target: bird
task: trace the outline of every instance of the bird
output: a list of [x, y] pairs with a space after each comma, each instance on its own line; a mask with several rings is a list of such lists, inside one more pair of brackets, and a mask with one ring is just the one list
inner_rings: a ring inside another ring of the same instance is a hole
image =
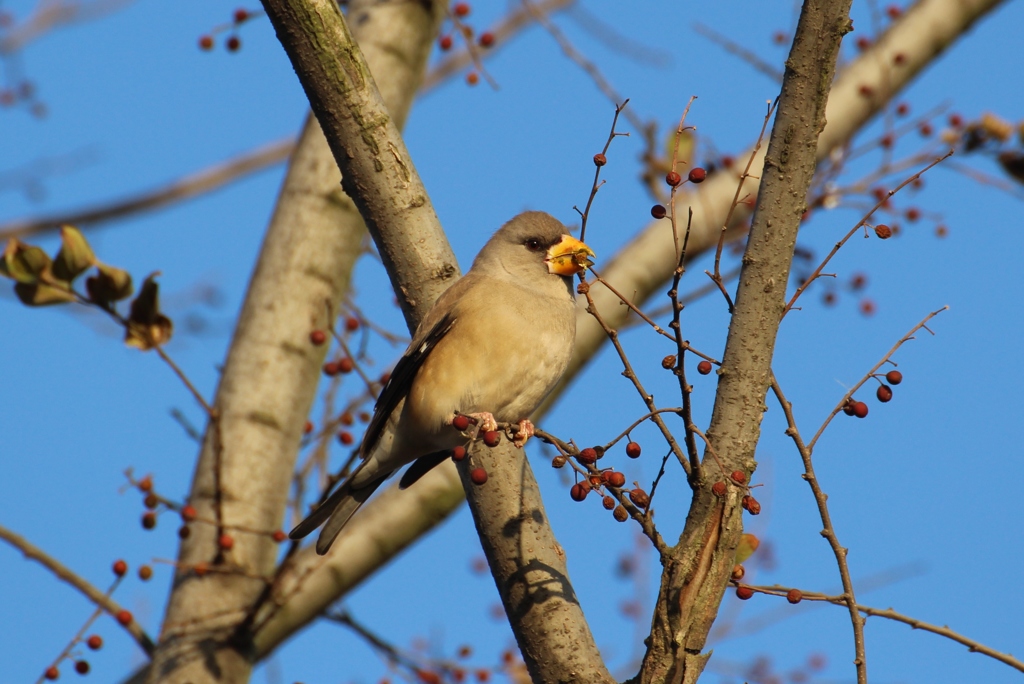
[[454, 447], [466, 444], [468, 437], [452, 425], [458, 414], [471, 419], [470, 434], [497, 429], [499, 422], [515, 424], [515, 445], [522, 447], [535, 430], [528, 418], [564, 374], [574, 347], [576, 316], [572, 278], [590, 266], [596, 254], [556, 219], [545, 212], [529, 211], [515, 216], [494, 233], [478, 254], [468, 272], [440, 295], [423, 319], [380, 394], [360, 448], [361, 462], [340, 486], [288, 534], [294, 540], [303, 538], [323, 524], [316, 546], [317, 553], [324, 556], [350, 518], [386, 479], [411, 462], [399, 485], [405, 489], [449, 456]]

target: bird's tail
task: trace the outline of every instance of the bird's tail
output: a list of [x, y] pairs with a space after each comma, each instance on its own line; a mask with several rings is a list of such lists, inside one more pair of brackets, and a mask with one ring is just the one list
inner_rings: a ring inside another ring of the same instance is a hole
[[326, 521], [325, 525], [319, 536], [315, 549], [320, 556], [326, 554], [339, 533], [352, 516], [386, 478], [380, 478], [359, 488], [351, 487], [351, 477], [323, 503], [289, 533], [290, 539], [302, 539]]

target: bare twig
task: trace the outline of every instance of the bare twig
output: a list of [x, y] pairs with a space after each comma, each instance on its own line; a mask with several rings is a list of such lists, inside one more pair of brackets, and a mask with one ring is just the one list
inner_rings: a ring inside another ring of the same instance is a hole
[[694, 24], [695, 31], [704, 36], [730, 53], [740, 58], [756, 70], [766, 75], [777, 83], [781, 83], [783, 75], [780, 70], [764, 61], [758, 56], [738, 43], [719, 33], [707, 25], [698, 22]]

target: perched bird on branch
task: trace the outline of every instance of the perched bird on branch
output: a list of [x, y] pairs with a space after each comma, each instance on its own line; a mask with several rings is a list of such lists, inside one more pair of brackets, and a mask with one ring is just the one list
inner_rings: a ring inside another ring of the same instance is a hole
[[572, 236], [558, 220], [542, 212], [524, 212], [503, 225], [482, 248], [468, 273], [439, 297], [418, 328], [411, 343], [395, 367], [376, 404], [361, 447], [362, 462], [336, 491], [290, 533], [291, 539], [303, 538], [326, 521], [315, 550], [324, 555], [348, 520], [386, 479], [408, 463], [414, 463], [399, 483], [406, 488], [445, 459], [453, 448], [466, 443], [466, 437], [451, 424], [458, 413], [471, 417], [480, 431], [496, 430], [498, 422], [518, 424], [515, 443], [521, 447], [534, 430], [527, 419], [563, 375], [573, 350], [576, 321], [572, 277], [586, 269], [594, 252]]

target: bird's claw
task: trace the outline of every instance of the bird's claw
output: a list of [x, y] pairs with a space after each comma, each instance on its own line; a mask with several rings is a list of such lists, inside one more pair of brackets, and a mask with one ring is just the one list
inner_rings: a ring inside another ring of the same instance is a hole
[[535, 428], [531, 421], [525, 419], [518, 421], [518, 430], [514, 437], [513, 444], [519, 448], [523, 448], [529, 438], [535, 434]]
[[495, 431], [499, 428], [497, 422], [492, 414], [488, 412], [482, 412], [478, 413], [473, 413], [465, 414], [475, 421], [478, 432], [488, 432]]

